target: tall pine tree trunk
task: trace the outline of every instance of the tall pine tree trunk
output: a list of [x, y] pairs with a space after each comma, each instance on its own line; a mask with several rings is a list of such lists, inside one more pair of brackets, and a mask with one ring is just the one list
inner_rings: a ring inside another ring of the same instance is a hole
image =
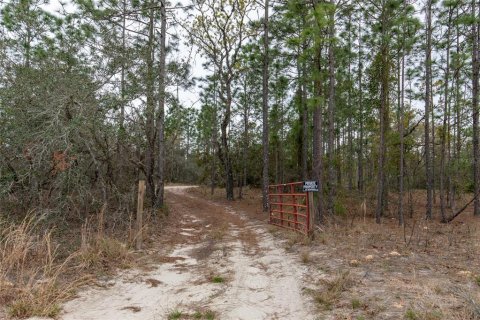
[[126, 86], [125, 82], [126, 56], [125, 57], [126, 51], [126, 1], [128, 0], [123, 0], [122, 23], [122, 52], [121, 75], [121, 96], [120, 117], [119, 121], [120, 135], [119, 139], [121, 142], [122, 137], [125, 133], [124, 125], [125, 117], [125, 106]]
[[319, 79], [315, 79], [314, 86], [316, 101], [316, 106], [314, 110], [313, 119], [313, 174], [315, 179], [318, 183], [318, 195], [316, 213], [316, 219], [318, 223], [324, 223], [323, 194], [323, 129], [323, 125], [322, 108], [323, 110], [321, 99], [323, 95], [322, 84], [320, 79], [322, 71], [321, 66], [321, 48], [318, 48], [317, 56], [315, 60], [316, 68], [319, 75], [316, 75]]
[[386, 156], [386, 135], [388, 123], [388, 100], [389, 78], [389, 48], [387, 40], [387, 8], [383, 7], [381, 16], [382, 34], [382, 39], [380, 51], [381, 56], [380, 103], [380, 108], [379, 112], [380, 120], [380, 138], [378, 163], [377, 182], [377, 202], [375, 218], [376, 218], [376, 223], [380, 223], [384, 212], [386, 192], [385, 193], [386, 184], [385, 186], [386, 178], [385, 172]]
[[[460, 66], [456, 65], [454, 76], [455, 84], [455, 142], [454, 159], [455, 165], [457, 169], [455, 173], [455, 179], [453, 184], [452, 182], [451, 206], [452, 210], [456, 212], [456, 190], [458, 189], [459, 167], [458, 165], [460, 160], [461, 144], [461, 125], [462, 127], [460, 96]], [[456, 24], [456, 56], [459, 57], [460, 55], [460, 30], [459, 24]], [[457, 6], [457, 11], [456, 15], [458, 19], [460, 14]]]
[[404, 97], [405, 63], [405, 49], [403, 44], [401, 55], [399, 62], [399, 91], [399, 126], [400, 148], [399, 173], [399, 186], [398, 215], [398, 219], [399, 225], [404, 225], [404, 212], [403, 208], [404, 188], [404, 179], [405, 173], [404, 166], [405, 162], [404, 157], [404, 153], [405, 149], [404, 144]]
[[436, 176], [435, 157], [436, 159], [435, 141], [436, 137], [435, 132], [435, 116], [434, 109], [435, 111], [435, 106], [433, 103], [433, 78], [432, 76], [430, 80], [431, 82], [430, 88], [431, 92], [431, 99], [430, 97], [431, 106], [430, 111], [431, 109], [431, 171], [432, 179], [431, 177], [432, 185], [432, 201], [434, 207], [436, 204]]
[[336, 180], [335, 171], [334, 153], [335, 133], [334, 119], [335, 109], [335, 67], [334, 44], [335, 31], [334, 24], [334, 12], [332, 12], [330, 17], [329, 26], [329, 36], [328, 59], [329, 70], [328, 68], [329, 78], [328, 121], [328, 177], [328, 210], [330, 215], [334, 215], [335, 189], [335, 178]]
[[211, 190], [211, 195], [214, 195], [216, 185], [217, 157], [216, 151], [218, 148], [218, 131], [217, 120], [216, 107], [213, 115], [214, 119], [211, 119], [214, 121], [211, 139], [212, 161], [211, 160], [210, 177], [211, 182], [210, 186]]
[[146, 88], [147, 92], [146, 110], [145, 114], [146, 118], [146, 133], [147, 147], [145, 156], [146, 170], [146, 186], [147, 196], [150, 200], [152, 207], [155, 205], [155, 185], [154, 181], [155, 155], [155, 126], [154, 119], [155, 115], [154, 82], [154, 76], [153, 72], [154, 64], [154, 1], [150, 2], [149, 22], [148, 29], [149, 29], [148, 38], [148, 43], [146, 57], [146, 82], [147, 80]]
[[440, 198], [441, 216], [442, 222], [446, 222], [446, 193], [449, 191], [445, 189], [446, 175], [446, 151], [447, 129], [447, 118], [449, 110], [449, 97], [450, 55], [450, 37], [451, 29], [452, 9], [450, 9], [448, 15], [447, 34], [446, 39], [447, 43], [446, 54], [446, 65], [444, 85], [444, 99], [443, 122], [442, 133], [441, 138], [440, 181]]
[[214, 102], [212, 114], [212, 127], [213, 125], [211, 136], [211, 142], [212, 158], [210, 171], [211, 187], [211, 195], [214, 195], [215, 190], [216, 186], [216, 175], [217, 165], [216, 161], [217, 157], [216, 151], [214, 151], [218, 149], [218, 131], [217, 108], [217, 76], [216, 69], [214, 69], [214, 82], [213, 86], [214, 94]]
[[263, 212], [267, 211], [269, 207], [268, 196], [269, 174], [269, 136], [268, 113], [268, 90], [269, 62], [269, 0], [265, 0], [264, 5], [264, 27], [263, 44], [264, 48], [263, 65], [263, 84], [262, 107], [262, 116], [263, 120], [262, 129], [263, 157], [262, 191], [263, 203]]
[[364, 149], [363, 151], [364, 143], [364, 118], [363, 95], [363, 91], [362, 80], [363, 72], [362, 49], [362, 37], [361, 26], [362, 22], [360, 20], [359, 25], [359, 33], [358, 40], [359, 44], [358, 55], [358, 86], [359, 96], [358, 100], [359, 104], [359, 120], [360, 128], [358, 146], [358, 176], [357, 187], [363, 194], [364, 188]]
[[247, 79], [245, 79], [244, 88], [244, 97], [243, 116], [243, 120], [244, 130], [243, 134], [242, 153], [242, 160], [243, 164], [242, 181], [238, 183], [240, 183], [239, 195], [239, 199], [243, 199], [243, 186], [246, 186], [247, 180], [247, 165], [248, 143], [248, 118], [249, 114], [248, 109], [249, 100], [247, 94]]
[[307, 94], [307, 90], [305, 81], [306, 73], [306, 63], [302, 61], [302, 65], [301, 86], [301, 93], [300, 91], [301, 97], [300, 97], [302, 112], [302, 171], [302, 180], [307, 180], [308, 172], [307, 159], [308, 161], [308, 115]]
[[[473, 157], [474, 161], [473, 168], [474, 190], [474, 194], [476, 198], [474, 201], [474, 216], [480, 216], [480, 197], [478, 196], [480, 192], [480, 161], [479, 126], [479, 104], [478, 100], [479, 76], [480, 67], [479, 60], [479, 55], [478, 51], [479, 47], [478, 43], [479, 41], [479, 22], [475, 20], [472, 26], [472, 103], [473, 129]], [[476, 9], [477, 4], [475, 0], [472, 0], [472, 15], [477, 20]]]
[[[159, 63], [159, 86], [158, 90], [159, 100], [159, 108], [157, 122], [158, 150], [158, 163], [157, 172], [158, 176], [157, 191], [155, 202], [155, 206], [157, 209], [164, 206], [164, 196], [165, 174], [165, 135], [164, 131], [165, 111], [165, 89], [166, 67], [166, 0], [161, 0], [160, 16], [161, 20], [160, 42]], [[187, 149], [187, 158], [188, 156], [188, 147]]]
[[231, 158], [230, 147], [228, 141], [228, 134], [227, 130], [230, 124], [231, 117], [232, 97], [232, 87], [231, 79], [227, 76], [228, 79], [225, 80], [225, 84], [224, 89], [226, 95], [223, 100], [225, 103], [225, 112], [220, 126], [221, 132], [221, 148], [219, 153], [220, 159], [224, 167], [225, 172], [226, 176], [226, 200], [234, 200], [234, 183], [232, 162]]
[[[316, 221], [320, 224], [324, 222], [323, 187], [323, 152], [324, 148], [323, 133], [323, 98], [322, 55], [322, 45], [319, 40], [315, 45], [315, 50], [316, 52], [314, 62], [315, 69], [314, 76], [314, 87], [315, 107], [313, 117], [313, 172], [314, 178], [318, 183], [318, 195], [316, 209]], [[316, 10], [319, 2], [315, 1], [314, 10]], [[317, 35], [319, 38], [321, 35]]]
[[431, 36], [432, 32], [431, 21], [432, 12], [431, 8], [432, 4], [432, 0], [428, 0], [426, 6], [426, 50], [425, 69], [426, 67], [425, 76], [425, 136], [424, 140], [425, 146], [425, 158], [426, 180], [427, 199], [426, 212], [426, 219], [432, 219], [432, 198], [433, 194], [432, 190], [433, 184], [431, 156], [430, 131], [431, 85], [431, 49], [432, 43]]
[[[348, 162], [347, 166], [348, 188], [350, 191], [353, 190], [354, 161], [353, 132], [353, 112], [349, 111], [348, 118], [347, 132], [348, 138], [348, 153], [347, 162]], [[351, 56], [352, 48], [351, 31], [349, 28], [348, 33], [348, 53], [349, 51], [348, 60], [348, 97], [347, 104], [350, 111], [353, 110], [352, 101], [352, 89], [353, 85], [351, 68], [352, 62]], [[350, 28], [352, 28], [351, 17], [350, 15], [349, 22]]]

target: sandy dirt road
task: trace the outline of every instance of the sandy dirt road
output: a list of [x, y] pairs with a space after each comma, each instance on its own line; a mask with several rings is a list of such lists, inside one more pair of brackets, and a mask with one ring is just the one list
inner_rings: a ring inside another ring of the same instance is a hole
[[165, 254], [165, 262], [158, 264], [150, 271], [132, 270], [118, 276], [109, 282], [107, 288], [89, 288], [81, 292], [77, 298], [65, 304], [63, 313], [60, 318], [66, 320], [168, 319], [176, 316], [180, 319], [193, 319], [201, 316], [206, 319], [213, 314], [215, 319], [246, 319], [250, 320], [263, 319], [314, 319], [314, 308], [308, 295], [304, 294], [302, 289], [307, 278], [307, 268], [301, 264], [298, 257], [286, 252], [281, 243], [273, 238], [262, 224], [253, 222], [228, 206], [217, 204], [188, 193], [187, 187], [167, 187], [168, 203], [171, 213], [177, 215], [176, 224], [165, 233], [164, 237], [170, 240], [170, 249], [165, 253], [165, 247], [160, 242], [158, 250], [159, 254]]

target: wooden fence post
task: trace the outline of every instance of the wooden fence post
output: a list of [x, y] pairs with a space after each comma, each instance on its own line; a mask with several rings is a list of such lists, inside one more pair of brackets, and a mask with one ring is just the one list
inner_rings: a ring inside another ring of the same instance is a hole
[[145, 187], [145, 181], [143, 180], [139, 180], [138, 187], [137, 211], [136, 223], [137, 227], [136, 244], [136, 249], [139, 250], [142, 248], [143, 236], [143, 207], [144, 203]]
[[313, 238], [314, 236], [315, 212], [316, 208], [315, 209], [314, 192], [308, 192], [308, 196], [309, 216], [309, 224], [310, 230], [307, 230], [307, 232], [309, 235], [309, 236]]
[[107, 208], [107, 203], [105, 202], [100, 210], [97, 215], [97, 224], [98, 222], [97, 231], [97, 239], [101, 239], [100, 240], [104, 238], [104, 218], [105, 212]]

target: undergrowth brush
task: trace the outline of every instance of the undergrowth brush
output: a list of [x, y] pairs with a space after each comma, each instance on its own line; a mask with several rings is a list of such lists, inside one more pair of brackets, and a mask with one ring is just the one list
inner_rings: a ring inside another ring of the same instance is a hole
[[[119, 267], [124, 268], [131, 266], [132, 256], [127, 246], [119, 241], [105, 236], [89, 236], [82, 233], [82, 246], [67, 254], [59, 255], [60, 241], [56, 242], [53, 236], [53, 230], [43, 230], [37, 217], [31, 214], [19, 223], [10, 223], [0, 220], [0, 307], [4, 308], [8, 316], [18, 318], [25, 318], [33, 316], [46, 317], [57, 317], [61, 310], [61, 304], [74, 296], [77, 289], [91, 281], [94, 275], [112, 271]], [[88, 229], [82, 227], [82, 231]]]

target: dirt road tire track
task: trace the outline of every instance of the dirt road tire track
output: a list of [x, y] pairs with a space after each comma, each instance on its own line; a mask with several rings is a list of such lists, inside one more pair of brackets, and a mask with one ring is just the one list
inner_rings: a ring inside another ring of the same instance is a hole
[[299, 262], [299, 258], [286, 252], [280, 243], [275, 241], [262, 224], [254, 223], [231, 208], [219, 205], [188, 193], [186, 187], [168, 187], [167, 192], [170, 211], [178, 216], [177, 225], [165, 234], [174, 242], [173, 250], [168, 254], [172, 261], [158, 265], [153, 271], [147, 273], [135, 269], [120, 275], [113, 280], [107, 289], [90, 288], [80, 293], [78, 298], [66, 303], [61, 319], [68, 320], [130, 320], [168, 319], [168, 315], [176, 311], [189, 316], [199, 310], [209, 310], [215, 313], [215, 319], [235, 320], [246, 319], [250, 320], [263, 319], [300, 319], [305, 320], [314, 319], [314, 309], [310, 301], [310, 297], [302, 292], [308, 269]]

